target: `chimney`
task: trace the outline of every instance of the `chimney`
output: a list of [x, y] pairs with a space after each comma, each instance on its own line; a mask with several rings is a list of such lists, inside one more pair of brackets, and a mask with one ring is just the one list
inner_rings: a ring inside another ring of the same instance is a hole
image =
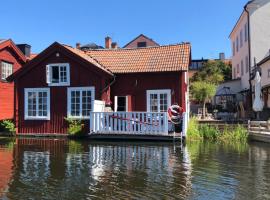
[[76, 44], [76, 48], [79, 49], [80, 49], [81, 45], [79, 42], [77, 43]]
[[106, 37], [105, 40], [105, 47], [106, 49], [110, 49], [111, 48], [112, 40], [110, 37]]
[[16, 46], [19, 48], [26, 57], [30, 57], [31, 51], [31, 45], [25, 44], [17, 44]]
[[111, 45], [112, 50], [113, 49], [117, 49], [118, 47], [118, 46], [117, 42], [113, 42]]
[[219, 53], [219, 60], [225, 60], [225, 53], [221, 52], [223, 53]]

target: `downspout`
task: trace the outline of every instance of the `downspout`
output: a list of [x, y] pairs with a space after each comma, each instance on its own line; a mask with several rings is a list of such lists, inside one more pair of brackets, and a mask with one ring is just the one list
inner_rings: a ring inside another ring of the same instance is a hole
[[105, 88], [101, 90], [101, 94], [107, 90], [110, 86], [114, 84], [116, 80], [116, 76], [114, 74], [113, 76], [113, 80], [106, 86], [105, 87]]
[[116, 77], [117, 76], [113, 75], [113, 80], [106, 86], [104, 86], [106, 87], [101, 90], [101, 95], [111, 86], [115, 83], [116, 79]]
[[244, 8], [245, 12], [247, 13], [248, 19], [248, 43], [249, 59], [249, 78], [250, 94], [250, 107], [252, 107], [252, 89], [251, 76], [251, 72], [252, 74], [251, 69], [251, 49], [250, 45], [251, 47], [250, 42], [251, 42], [250, 33], [250, 14], [247, 8], [248, 3]]

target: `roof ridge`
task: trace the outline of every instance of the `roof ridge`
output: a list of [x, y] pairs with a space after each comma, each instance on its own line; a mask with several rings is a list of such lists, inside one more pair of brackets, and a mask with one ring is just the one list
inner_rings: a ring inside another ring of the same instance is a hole
[[162, 48], [176, 46], [189, 45], [192, 43], [188, 42], [181, 42], [183, 43], [178, 43], [165, 45], [155, 46], [142, 47], [138, 48], [123, 48], [111, 49], [113, 48], [107, 49], [97, 49], [85, 50], [85, 52], [98, 51], [121, 51], [136, 50], [152, 49]]

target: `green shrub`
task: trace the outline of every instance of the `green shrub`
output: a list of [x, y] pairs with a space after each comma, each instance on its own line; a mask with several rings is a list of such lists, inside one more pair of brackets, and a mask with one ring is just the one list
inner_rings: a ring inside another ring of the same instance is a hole
[[84, 125], [81, 120], [74, 119], [70, 118], [65, 118], [65, 119], [67, 122], [69, 126], [68, 129], [68, 133], [69, 135], [78, 136], [82, 136], [83, 134], [83, 130], [82, 132]]
[[223, 133], [219, 135], [219, 140], [223, 141], [232, 142], [246, 142], [248, 138], [248, 132], [246, 128], [242, 125], [239, 124], [235, 127], [237, 128], [230, 129], [229, 126], [226, 126], [224, 129]]
[[220, 132], [217, 127], [212, 126], [208, 124], [201, 124], [203, 125], [199, 125], [199, 131], [202, 138], [208, 140], [212, 141], [216, 141], [216, 138], [217, 140], [219, 133], [220, 135]]
[[201, 140], [202, 138], [199, 131], [199, 125], [197, 119], [195, 117], [191, 117], [193, 118], [190, 118], [187, 131], [187, 138], [190, 140]]
[[223, 131], [220, 131], [217, 126], [212, 126], [208, 124], [199, 124], [197, 119], [193, 117], [193, 118], [190, 119], [187, 132], [187, 139], [190, 140], [205, 140], [210, 141], [227, 142], [225, 143], [234, 142], [238, 142], [243, 143], [247, 142], [248, 138], [248, 132], [246, 128], [242, 125], [232, 126], [231, 127], [227, 125], [225, 126]]
[[1, 123], [1, 127], [3, 127], [4, 131], [9, 133], [14, 134], [16, 133], [16, 130], [14, 122], [11, 120], [3, 120]]

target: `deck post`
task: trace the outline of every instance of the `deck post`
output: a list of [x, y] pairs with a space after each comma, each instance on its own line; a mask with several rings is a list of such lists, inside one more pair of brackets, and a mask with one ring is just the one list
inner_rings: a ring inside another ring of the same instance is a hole
[[164, 114], [164, 123], [165, 127], [164, 125], [165, 128], [164, 133], [168, 134], [168, 123], [169, 123], [167, 114]]

